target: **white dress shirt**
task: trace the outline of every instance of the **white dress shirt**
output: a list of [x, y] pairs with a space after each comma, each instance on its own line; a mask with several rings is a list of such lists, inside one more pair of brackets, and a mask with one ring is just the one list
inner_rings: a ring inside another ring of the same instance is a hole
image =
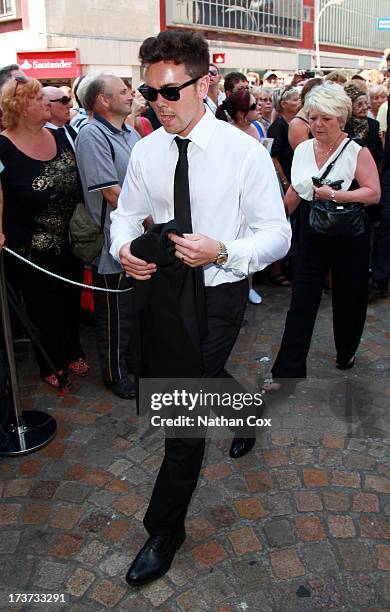
[[[228, 282], [235, 282], [283, 257], [289, 249], [291, 230], [286, 217], [273, 164], [265, 148], [253, 138], [223, 121], [218, 121], [207, 107], [205, 114], [188, 136], [191, 141], [188, 148], [189, 180], [193, 232], [221, 241], [227, 246], [228, 260], [224, 266], [209, 264], [204, 266], [205, 286], [214, 286]], [[142, 221], [150, 214], [155, 223], [164, 223], [174, 218], [174, 175], [179, 151], [174, 140], [175, 136], [161, 128], [139, 141], [134, 147], [116, 210], [111, 213], [111, 253], [118, 261], [120, 248], [143, 233]]]

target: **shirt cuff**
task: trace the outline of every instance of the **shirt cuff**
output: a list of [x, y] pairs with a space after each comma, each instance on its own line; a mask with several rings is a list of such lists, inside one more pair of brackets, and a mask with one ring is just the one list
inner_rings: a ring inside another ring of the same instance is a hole
[[111, 246], [109, 251], [113, 258], [120, 263], [119, 254], [119, 252], [121, 248], [126, 242], [130, 242], [130, 240], [126, 241], [120, 238], [115, 239], [111, 241]]
[[228, 255], [228, 260], [222, 267], [230, 270], [239, 277], [248, 276], [249, 272], [250, 263], [252, 259], [253, 255], [251, 243], [246, 239], [239, 239], [234, 241], [223, 241], [227, 249]]

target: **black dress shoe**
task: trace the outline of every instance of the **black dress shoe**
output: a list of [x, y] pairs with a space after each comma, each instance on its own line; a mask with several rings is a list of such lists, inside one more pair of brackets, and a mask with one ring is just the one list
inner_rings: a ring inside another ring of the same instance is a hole
[[142, 585], [157, 579], [162, 576], [169, 570], [177, 549], [182, 545], [185, 539], [185, 527], [171, 535], [151, 536], [147, 541], [136, 557], [129, 569], [126, 575], [126, 580], [129, 585], [134, 586]]
[[106, 388], [122, 399], [134, 399], [136, 396], [136, 385], [126, 378], [114, 381], [106, 380], [104, 382]]
[[257, 438], [241, 438], [235, 437], [232, 442], [230, 449], [229, 454], [231, 458], [239, 458], [245, 455], [254, 447]]

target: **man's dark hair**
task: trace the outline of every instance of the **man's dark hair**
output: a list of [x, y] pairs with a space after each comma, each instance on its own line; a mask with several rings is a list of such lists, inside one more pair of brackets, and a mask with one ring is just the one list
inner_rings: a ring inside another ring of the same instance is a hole
[[237, 72], [232, 72], [227, 74], [224, 78], [224, 86], [225, 92], [230, 91], [228, 92], [233, 92], [233, 91], [235, 84], [241, 81], [245, 81], [248, 82], [247, 78], [246, 77], [243, 73]]
[[99, 94], [105, 91], [106, 83], [104, 75], [100, 75], [93, 79], [90, 83], [87, 88], [84, 95], [84, 109], [88, 112], [94, 111], [95, 106], [97, 98]]
[[19, 65], [15, 64], [11, 64], [4, 67], [0, 69], [0, 89], [3, 87], [4, 83], [8, 81], [12, 76], [12, 72], [20, 69]]
[[209, 49], [206, 39], [199, 33], [189, 32], [174, 30], [167, 30], [159, 33], [157, 37], [150, 37], [145, 40], [141, 46], [139, 53], [139, 59], [144, 67], [148, 65], [162, 61], [172, 61], [177, 65], [184, 64], [187, 74], [194, 78], [208, 74], [209, 65]]

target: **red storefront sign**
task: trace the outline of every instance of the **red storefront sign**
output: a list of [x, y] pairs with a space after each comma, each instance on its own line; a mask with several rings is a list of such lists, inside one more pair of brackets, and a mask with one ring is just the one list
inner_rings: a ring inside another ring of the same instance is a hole
[[78, 50], [64, 49], [59, 50], [21, 51], [17, 52], [17, 62], [28, 77], [40, 79], [51, 78], [74, 78], [81, 75], [81, 68], [79, 60], [79, 54]]
[[225, 53], [214, 53], [212, 57], [213, 59], [213, 63], [218, 65], [219, 64], [224, 64], [225, 62]]

